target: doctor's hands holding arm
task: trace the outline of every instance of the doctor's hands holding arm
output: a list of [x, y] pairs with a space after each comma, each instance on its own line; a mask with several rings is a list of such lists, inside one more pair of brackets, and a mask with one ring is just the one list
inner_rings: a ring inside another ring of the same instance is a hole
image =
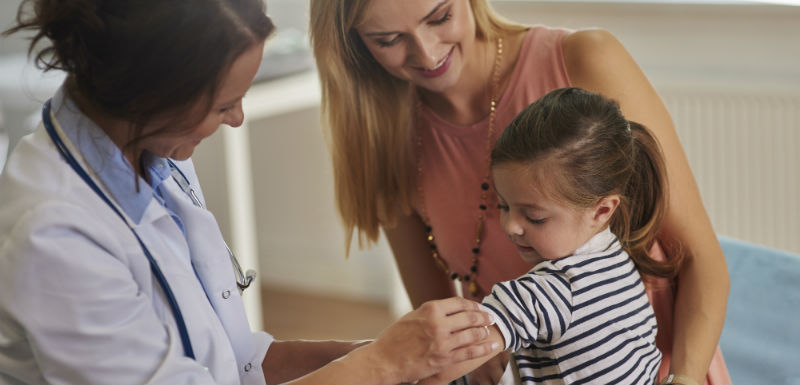
[[[496, 344], [498, 348], [494, 350], [490, 354], [459, 362], [456, 362], [451, 365], [444, 368], [435, 374], [420, 381], [419, 384], [427, 384], [434, 385], [447, 384], [469, 373], [468, 384], [497, 384], [502, 376], [510, 356], [506, 351], [502, 350], [504, 346], [504, 339], [497, 326], [493, 325], [486, 328], [488, 335], [486, 339], [487, 343], [492, 345]], [[495, 366], [501, 366], [502, 362], [501, 372], [497, 373]]]
[[[407, 314], [382, 332], [375, 341], [355, 343], [331, 342], [305, 342], [301, 341], [277, 342], [268, 351], [263, 364], [268, 384], [279, 383], [306, 374], [290, 384], [391, 384], [405, 382], [414, 382], [433, 375], [447, 367], [463, 362], [471, 362], [480, 357], [485, 361], [490, 355], [499, 351], [501, 344], [494, 340], [487, 339], [487, 329], [483, 327], [490, 324], [490, 316], [479, 309], [477, 303], [461, 298], [450, 298], [425, 303], [417, 309]], [[326, 363], [341, 354], [345, 354], [334, 361]]]

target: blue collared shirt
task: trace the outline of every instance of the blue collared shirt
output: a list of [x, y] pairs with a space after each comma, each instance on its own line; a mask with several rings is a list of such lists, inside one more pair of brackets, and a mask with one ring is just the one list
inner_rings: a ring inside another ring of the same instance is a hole
[[146, 151], [142, 155], [143, 168], [151, 182], [149, 185], [143, 177], [134, 175], [134, 169], [121, 150], [100, 127], [80, 112], [76, 104], [70, 99], [64, 97], [64, 93], [60, 92], [53, 99], [53, 105], [64, 105], [58, 112], [58, 119], [70, 140], [78, 149], [88, 164], [119, 205], [136, 224], [140, 223], [143, 215], [151, 199], [155, 198], [161, 205], [165, 207], [184, 235], [186, 235], [185, 227], [180, 217], [175, 213], [174, 204], [167, 199], [161, 190], [164, 181], [171, 177], [171, 170], [166, 158], [158, 157]]

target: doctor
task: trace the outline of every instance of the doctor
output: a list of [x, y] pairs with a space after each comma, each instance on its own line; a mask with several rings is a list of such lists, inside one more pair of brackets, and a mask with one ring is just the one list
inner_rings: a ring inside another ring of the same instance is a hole
[[222, 124], [237, 126], [243, 121], [241, 102], [260, 64], [264, 42], [273, 29], [260, 0], [104, 0], [24, 0], [17, 26], [6, 32], [35, 31], [32, 45], [48, 43], [35, 58], [44, 68], [64, 70], [68, 77], [59, 91], [43, 106], [41, 128], [18, 143], [0, 179], [0, 383], [144, 384], [218, 383], [223, 384], [255, 384], [291, 382], [298, 384], [397, 383], [427, 377], [445, 366], [498, 349], [484, 341], [489, 318], [471, 302], [457, 298], [428, 303], [390, 326], [375, 341], [353, 342], [274, 341], [267, 332], [250, 332], [231, 260], [213, 215], [202, 207], [203, 197], [190, 157], [195, 147]]

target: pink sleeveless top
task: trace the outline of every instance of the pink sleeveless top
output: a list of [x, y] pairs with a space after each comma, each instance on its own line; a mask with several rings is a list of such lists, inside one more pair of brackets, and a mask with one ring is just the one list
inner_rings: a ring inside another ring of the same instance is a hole
[[[472, 263], [475, 228], [480, 210], [481, 183], [488, 167], [486, 159], [486, 134], [488, 130], [488, 116], [473, 125], [458, 125], [447, 122], [423, 105], [417, 131], [422, 141], [422, 184], [425, 201], [415, 203], [415, 209], [419, 214], [423, 203], [440, 254], [452, 270], [462, 276], [469, 273]], [[493, 142], [520, 111], [550, 91], [558, 88], [570, 86], [562, 52], [561, 39], [568, 34], [569, 30], [535, 26], [527, 32], [507, 87], [499, 98], [495, 121]], [[516, 249], [503, 232], [499, 223], [499, 213], [496, 196], [490, 187], [478, 265], [477, 281], [482, 291], [475, 299], [480, 301], [496, 282], [515, 279], [533, 267], [524, 262]], [[656, 314], [658, 325], [657, 344], [663, 355], [659, 379], [668, 375], [671, 353], [674, 286], [665, 279], [652, 280], [648, 288], [648, 294]], [[718, 347], [706, 383], [713, 384], [726, 384], [731, 382]], [[657, 260], [665, 257], [657, 243], [651, 252]], [[464, 286], [464, 294], [469, 298], [469, 292]]]

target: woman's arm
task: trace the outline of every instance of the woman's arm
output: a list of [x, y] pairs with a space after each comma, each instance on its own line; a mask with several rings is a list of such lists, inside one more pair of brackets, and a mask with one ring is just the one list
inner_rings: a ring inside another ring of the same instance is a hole
[[418, 307], [423, 303], [431, 300], [451, 297], [455, 295], [454, 285], [447, 275], [436, 263], [433, 259], [422, 220], [415, 214], [400, 217], [396, 226], [391, 228], [383, 228], [394, 255], [401, 278], [414, 308]]
[[310, 341], [297, 340], [293, 341], [276, 341], [269, 345], [269, 349], [262, 365], [267, 384], [280, 384], [303, 376], [314, 371], [364, 345], [368, 344], [372, 340], [356, 341]]
[[[686, 261], [679, 274], [677, 294], [674, 313], [674, 327], [671, 368], [672, 372], [690, 377], [698, 383], [703, 383], [723, 325], [729, 287], [729, 279], [725, 260], [714, 231], [702, 203], [699, 192], [672, 121], [663, 103], [641, 70], [625, 49], [610, 33], [600, 30], [577, 31], [566, 37], [562, 43], [568, 74], [573, 85], [600, 93], [617, 101], [628, 119], [642, 123], [654, 132], [664, 151], [669, 183], [669, 207], [659, 239], [668, 252], [686, 252]], [[680, 251], [669, 248], [680, 244]]]
[[[413, 382], [430, 376], [449, 366], [478, 357], [484, 357], [499, 350], [499, 346], [487, 340], [486, 326], [490, 324], [490, 316], [479, 309], [478, 303], [460, 298], [451, 298], [443, 300], [428, 302], [403, 317], [381, 333], [375, 341], [357, 347], [345, 355], [289, 384], [358, 384], [362, 385]], [[294, 344], [281, 347], [272, 355], [268, 352], [263, 365], [267, 379], [279, 379], [266, 372], [277, 363], [294, 366], [281, 372], [293, 371], [295, 375], [300, 369], [308, 369], [308, 365], [301, 363], [308, 357], [322, 358], [326, 356], [331, 357], [340, 346], [312, 344]], [[288, 353], [292, 356], [281, 356]], [[301, 368], [295, 369], [299, 364]]]

